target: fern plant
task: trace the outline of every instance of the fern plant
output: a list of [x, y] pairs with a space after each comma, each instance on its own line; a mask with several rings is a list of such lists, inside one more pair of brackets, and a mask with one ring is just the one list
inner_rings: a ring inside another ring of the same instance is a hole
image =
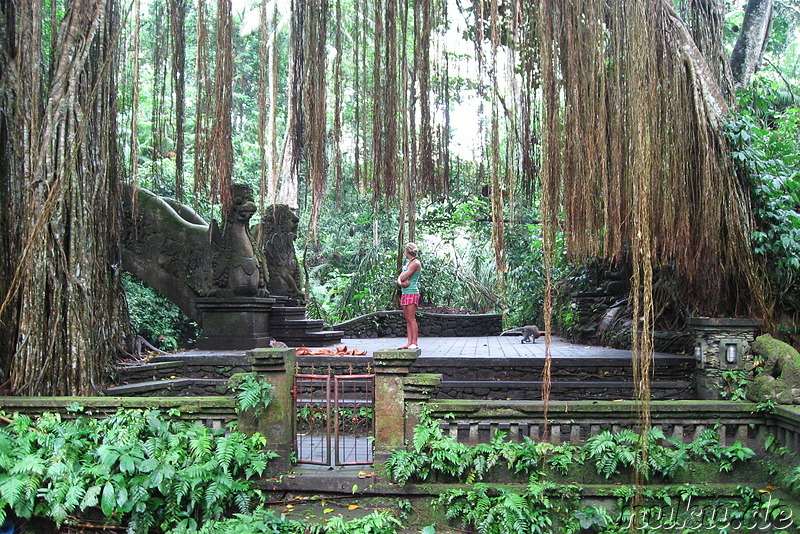
[[59, 414], [46, 413], [35, 420], [23, 415], [15, 415], [8, 426], [0, 428], [0, 523], [9, 509], [22, 518], [43, 517], [60, 524], [69, 516], [97, 507], [110, 522], [127, 521], [130, 533], [144, 533], [157, 526], [164, 530], [176, 527], [195, 528], [202, 521], [219, 518], [233, 506], [242, 512], [250, 511], [253, 493], [250, 479], [263, 473], [273, 453], [264, 453], [265, 438], [257, 434], [250, 436], [230, 430], [212, 430], [204, 426], [169, 419], [157, 410], [119, 410], [102, 421], [84, 415], [64, 422]]
[[266, 409], [274, 397], [274, 389], [272, 385], [264, 381], [255, 373], [240, 373], [232, 376], [229, 380], [228, 384], [230, 389], [239, 390], [236, 395], [237, 401], [236, 409], [238, 414], [250, 410], [256, 418], [261, 415]]
[[506, 534], [511, 532], [544, 533], [553, 532], [555, 527], [556, 507], [550, 499], [547, 493], [553, 487], [542, 485], [532, 479], [525, 492], [520, 493], [492, 487], [482, 483], [475, 484], [470, 490], [451, 490], [442, 494], [435, 504], [445, 509], [447, 520], [456, 521], [466, 526], [474, 526], [481, 534]]
[[[686, 444], [674, 438], [666, 438], [662, 430], [655, 426], [642, 436], [629, 429], [613, 432], [606, 430], [589, 439], [583, 447], [564, 443], [556, 446], [545, 442], [537, 443], [525, 437], [521, 444], [508, 441], [506, 432], [497, 432], [488, 444], [468, 446], [444, 435], [437, 421], [423, 413], [420, 424], [416, 427], [413, 439], [413, 451], [395, 451], [387, 462], [389, 474], [396, 482], [424, 481], [432, 474], [444, 475], [465, 483], [471, 483], [485, 479], [496, 466], [505, 466], [509, 472], [535, 474], [546, 465], [565, 475], [576, 466], [590, 462], [598, 473], [609, 479], [626, 469], [636, 468], [647, 479], [654, 475], [668, 480], [692, 461], [716, 462], [721, 470], [730, 470], [735, 462], [747, 461], [755, 454], [752, 450], [737, 443], [726, 448], [721, 445], [716, 430], [706, 428], [694, 442]], [[647, 454], [642, 453], [643, 440], [646, 440]]]
[[633, 466], [636, 458], [636, 449], [639, 436], [631, 430], [625, 430], [615, 433], [606, 430], [588, 440], [584, 448], [584, 456], [593, 462], [598, 473], [604, 476], [608, 479], [619, 473], [620, 468], [625, 468]]

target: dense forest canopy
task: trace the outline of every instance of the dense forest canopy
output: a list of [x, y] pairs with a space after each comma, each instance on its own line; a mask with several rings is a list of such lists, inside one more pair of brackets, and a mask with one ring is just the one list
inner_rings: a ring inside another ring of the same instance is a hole
[[[254, 185], [261, 208], [278, 201], [297, 209], [304, 223], [298, 247], [307, 278], [310, 312], [332, 323], [393, 305], [396, 289], [391, 282], [405, 241], [419, 241], [426, 270], [423, 298], [428, 305], [503, 312], [511, 325], [553, 318], [562, 330], [573, 321], [568, 304], [552, 298], [564, 278], [572, 289], [595, 283], [580, 266], [589, 258], [616, 270], [627, 265], [635, 288], [632, 314], [646, 316], [645, 333], [668, 304], [685, 314], [752, 314], [772, 320], [791, 334], [800, 305], [797, 284], [799, 250], [796, 101], [800, 10], [793, 2], [697, 0], [668, 1], [352, 0], [39, 0], [19, 2], [0, 1], [0, 169], [7, 178], [0, 189], [0, 295], [0, 351], [11, 390], [20, 393], [85, 393], [100, 385], [103, 368], [116, 349], [130, 340], [117, 248], [120, 184], [130, 182], [191, 205], [207, 219], [221, 217], [231, 179]], [[171, 320], [150, 320], [151, 335], [178, 336]], [[126, 279], [129, 304], [144, 290]], [[654, 276], [672, 280], [651, 291]]]

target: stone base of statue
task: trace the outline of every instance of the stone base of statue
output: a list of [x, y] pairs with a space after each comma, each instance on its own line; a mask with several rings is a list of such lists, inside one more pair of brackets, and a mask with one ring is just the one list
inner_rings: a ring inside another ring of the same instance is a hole
[[268, 347], [270, 339], [269, 324], [270, 312], [275, 302], [274, 298], [248, 297], [210, 297], [197, 299], [196, 304], [202, 319], [202, 333], [197, 342], [197, 348], [201, 350], [248, 350], [256, 348]]

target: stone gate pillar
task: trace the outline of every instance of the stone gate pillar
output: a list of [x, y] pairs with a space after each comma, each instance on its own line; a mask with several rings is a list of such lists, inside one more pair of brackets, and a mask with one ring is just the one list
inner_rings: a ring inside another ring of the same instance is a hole
[[374, 457], [376, 467], [384, 463], [393, 449], [405, 447], [405, 402], [404, 379], [408, 374], [411, 367], [421, 353], [421, 349], [409, 350], [401, 350], [374, 351], [373, 360], [375, 371], [375, 409], [374, 422], [375, 428]]
[[267, 440], [266, 450], [276, 452], [279, 456], [269, 462], [268, 469], [271, 474], [286, 473], [291, 467], [291, 459], [294, 449], [294, 432], [293, 393], [296, 362], [296, 354], [294, 348], [257, 348], [246, 353], [251, 365], [251, 370], [273, 386], [273, 399], [261, 417], [242, 420], [249, 427], [265, 436]]
[[405, 415], [404, 428], [406, 439], [409, 443], [412, 440], [415, 427], [419, 424], [422, 412], [427, 402], [431, 397], [433, 392], [440, 384], [442, 380], [442, 374], [426, 373], [417, 373], [407, 375], [403, 382], [405, 403]]

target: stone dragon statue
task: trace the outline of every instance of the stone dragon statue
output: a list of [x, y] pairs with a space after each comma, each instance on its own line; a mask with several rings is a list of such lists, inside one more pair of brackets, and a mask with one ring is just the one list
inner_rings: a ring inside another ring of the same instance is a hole
[[224, 298], [263, 297], [280, 294], [289, 297], [291, 303], [303, 304], [302, 284], [294, 247], [298, 218], [287, 206], [280, 205], [268, 208], [260, 230], [265, 237], [263, 248], [257, 246], [249, 223], [256, 211], [252, 188], [243, 184], [234, 184], [231, 190], [232, 202], [221, 226], [214, 220], [209, 224], [192, 209], [172, 199], [161, 197], [145, 189], [128, 186], [123, 196], [122, 264], [124, 269], [150, 285], [177, 305], [190, 319], [199, 320], [196, 299], [206, 297]]

